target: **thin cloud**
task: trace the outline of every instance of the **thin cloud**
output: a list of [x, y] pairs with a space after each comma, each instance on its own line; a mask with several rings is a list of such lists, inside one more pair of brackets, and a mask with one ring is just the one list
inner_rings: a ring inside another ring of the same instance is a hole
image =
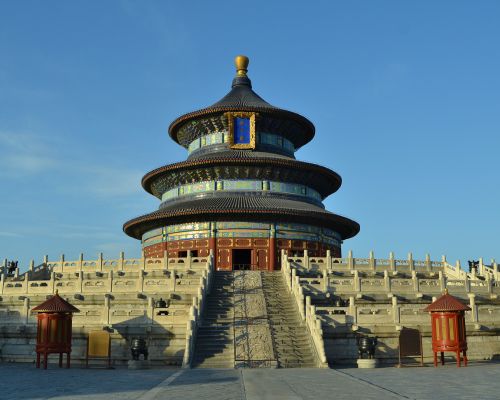
[[11, 237], [15, 238], [22, 237], [24, 236], [20, 234], [14, 232], [0, 231], [0, 237]]
[[8, 132], [2, 131], [0, 134], [0, 147], [2, 155], [0, 158], [0, 175], [14, 177], [27, 174], [36, 174], [43, 173], [57, 166], [56, 159], [50, 155], [50, 146], [37, 136], [32, 134]]
[[143, 173], [135, 170], [129, 170], [117, 167], [97, 166], [89, 167], [80, 165], [79, 170], [82, 176], [86, 193], [94, 195], [98, 197], [121, 197], [135, 195], [141, 192], [140, 183]]
[[[67, 184], [62, 190], [59, 185], [56, 190], [62, 191], [81, 192], [88, 196], [99, 198], [125, 197], [141, 193], [140, 184], [143, 172], [136, 170], [110, 165], [115, 160], [107, 159], [108, 165], [101, 164], [90, 159], [82, 160], [65, 158], [63, 154], [56, 156], [53, 151], [56, 143], [51, 143], [46, 137], [32, 134], [0, 131], [0, 150], [2, 154], [0, 158], [0, 177], [17, 178], [28, 175], [39, 175], [44, 174], [49, 170], [57, 169], [58, 173], [71, 174], [71, 180], [67, 180]], [[54, 183], [61, 180], [54, 178]]]

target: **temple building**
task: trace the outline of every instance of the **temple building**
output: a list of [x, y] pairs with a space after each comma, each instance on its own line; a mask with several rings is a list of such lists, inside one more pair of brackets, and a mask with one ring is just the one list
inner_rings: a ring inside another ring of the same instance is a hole
[[214, 105], [180, 116], [169, 127], [169, 136], [188, 151], [187, 161], [164, 166], [147, 173], [142, 180], [142, 188], [162, 201], [158, 210], [126, 222], [123, 229], [129, 236], [141, 240], [145, 258], [168, 257], [185, 257], [189, 254], [194, 257], [206, 257], [212, 251], [216, 270], [250, 269], [255, 270], [278, 270], [283, 249], [288, 256], [302, 256], [305, 250], [312, 257], [325, 257], [328, 249], [333, 257], [341, 257], [341, 242], [356, 235], [360, 228], [355, 221], [325, 210], [323, 200], [338, 190], [341, 184], [341, 177], [329, 168], [296, 160], [293, 153], [313, 139], [315, 132], [315, 126], [303, 116], [271, 105], [253, 91], [251, 82], [247, 75], [248, 57], [238, 56], [235, 61], [237, 71], [229, 93]]
[[[36, 306], [58, 296], [79, 309], [71, 321], [71, 349], [72, 365], [87, 365], [91, 337], [108, 337], [108, 363], [129, 366], [135, 341], [140, 338], [147, 344], [148, 362], [155, 366], [173, 365], [196, 368], [311, 367], [325, 368], [335, 365], [364, 365], [358, 357], [363, 355], [361, 343], [379, 343], [367, 353], [385, 365], [415, 360], [433, 362], [435, 351], [449, 351], [449, 342], [460, 338], [457, 349], [464, 351], [466, 338], [468, 360], [492, 359], [500, 355], [500, 268], [496, 262], [470, 261], [468, 273], [459, 264], [451, 265], [443, 255], [440, 261], [409, 256], [376, 258], [372, 250], [366, 258], [355, 258], [352, 251], [341, 252], [342, 241], [359, 233], [358, 223], [324, 209], [323, 200], [341, 187], [341, 177], [326, 167], [296, 160], [293, 153], [313, 139], [315, 126], [301, 115], [272, 106], [254, 92], [247, 74], [248, 58], [236, 57], [237, 73], [229, 93], [215, 105], [178, 117], [169, 127], [170, 138], [188, 150], [188, 160], [152, 170], [142, 180], [143, 189], [161, 199], [159, 210], [124, 223], [123, 230], [143, 243], [141, 258], [126, 258], [123, 252], [116, 258], [106, 258], [101, 252], [96, 258], [50, 259], [46, 255], [38, 266], [33, 259], [23, 272], [16, 262], [5, 259], [0, 267], [0, 361], [33, 363], [44, 348], [35, 346], [36, 341], [47, 343], [37, 325]], [[459, 316], [433, 315], [431, 320], [425, 308], [445, 292], [464, 304]]]

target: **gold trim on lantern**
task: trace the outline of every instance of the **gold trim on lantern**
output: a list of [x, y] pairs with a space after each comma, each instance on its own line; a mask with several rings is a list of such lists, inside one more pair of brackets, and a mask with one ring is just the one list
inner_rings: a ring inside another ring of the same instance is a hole
[[[227, 117], [229, 136], [229, 147], [232, 149], [255, 149], [256, 141], [256, 131], [255, 127], [256, 113], [252, 112], [226, 112], [225, 115]], [[234, 144], [234, 118], [249, 118], [250, 139], [250, 143]]]

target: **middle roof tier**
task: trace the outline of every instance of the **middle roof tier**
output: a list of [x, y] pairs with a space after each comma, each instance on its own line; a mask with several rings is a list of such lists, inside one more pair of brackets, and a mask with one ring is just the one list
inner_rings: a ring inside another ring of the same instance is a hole
[[204, 159], [190, 160], [163, 166], [148, 173], [142, 178], [142, 185], [145, 190], [160, 199], [164, 193], [173, 188], [184, 185], [199, 182], [225, 180], [240, 180], [249, 179], [273, 181], [306, 185], [320, 194], [323, 199], [338, 190], [342, 181], [340, 176], [332, 170], [319, 165], [286, 158], [265, 157], [237, 158], [232, 154], [228, 156], [213, 157]]

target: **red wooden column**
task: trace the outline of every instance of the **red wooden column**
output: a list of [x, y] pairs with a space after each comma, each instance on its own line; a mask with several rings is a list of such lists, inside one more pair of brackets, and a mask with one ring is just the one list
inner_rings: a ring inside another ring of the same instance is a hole
[[460, 353], [463, 352], [464, 365], [467, 366], [467, 345], [466, 336], [465, 317], [464, 313], [471, 309], [449, 294], [446, 288], [445, 293], [434, 302], [425, 308], [424, 311], [428, 311], [431, 315], [432, 345], [434, 356], [434, 364], [437, 368], [437, 354], [440, 353], [441, 364], [444, 365], [444, 352], [455, 352], [457, 361], [457, 367], [461, 367], [461, 358]]
[[273, 271], [276, 270], [276, 232], [275, 225], [271, 224], [270, 234], [269, 241], [269, 266], [268, 264], [269, 271]]
[[216, 227], [215, 229], [216, 223], [214, 222], [210, 222], [209, 229], [209, 252], [211, 249], [213, 254], [214, 260], [213, 258], [214, 269], [216, 272], [217, 268], [217, 259], [218, 257], [216, 245]]
[[67, 357], [66, 367], [70, 369], [70, 359], [72, 336], [72, 313], [80, 311], [78, 309], [60, 297], [56, 290], [56, 294], [32, 310], [34, 312], [38, 312], [38, 319], [36, 351], [37, 354], [36, 367], [40, 368], [40, 359], [43, 354], [44, 369], [47, 369], [48, 355], [52, 353], [59, 353], [59, 367], [62, 367], [62, 361], [63, 353], [66, 353]]

